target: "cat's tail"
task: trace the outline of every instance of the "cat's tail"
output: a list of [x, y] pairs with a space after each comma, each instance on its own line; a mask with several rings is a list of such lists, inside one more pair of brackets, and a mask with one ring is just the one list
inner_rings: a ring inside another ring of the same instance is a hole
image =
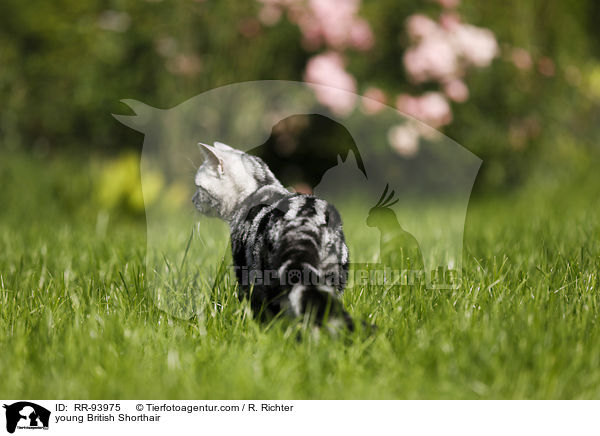
[[307, 317], [317, 325], [326, 325], [335, 329], [339, 327], [345, 328], [350, 331], [354, 331], [354, 323], [350, 315], [345, 309], [341, 301], [334, 288], [325, 285], [305, 284], [294, 284], [288, 295], [289, 304], [288, 309], [291, 315], [298, 317], [302, 316]]
[[[340, 296], [344, 282], [337, 289], [329, 285], [337, 285], [346, 280], [339, 271], [344, 268], [325, 268], [318, 248], [323, 246], [323, 236], [318, 226], [311, 227], [303, 223], [301, 228], [289, 226], [287, 231], [280, 239], [280, 252], [277, 256], [282, 262], [277, 272], [281, 288], [286, 294], [284, 305], [289, 315], [296, 317], [307, 317], [317, 325], [327, 325], [335, 328], [336, 324], [345, 327], [350, 331], [354, 330], [354, 322], [343, 306]], [[338, 252], [333, 246], [331, 251]], [[335, 255], [336, 260], [342, 256]], [[333, 262], [330, 266], [337, 266]]]

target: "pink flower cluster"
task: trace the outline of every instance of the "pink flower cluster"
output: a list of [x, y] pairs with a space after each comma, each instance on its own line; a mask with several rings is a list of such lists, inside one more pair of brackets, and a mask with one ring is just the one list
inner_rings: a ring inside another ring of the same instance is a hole
[[336, 52], [331, 51], [312, 57], [308, 62], [305, 73], [304, 81], [326, 86], [313, 87], [318, 101], [329, 108], [336, 114], [341, 115], [345, 115], [352, 111], [354, 107], [356, 99], [356, 82], [353, 76], [346, 71], [344, 61], [341, 55]]
[[489, 30], [462, 23], [456, 13], [446, 12], [442, 15], [439, 23], [423, 15], [417, 14], [407, 18], [407, 30], [413, 44], [404, 54], [404, 65], [410, 79], [415, 83], [421, 83], [429, 81], [437, 81], [443, 84], [459, 80], [463, 77], [467, 68], [471, 66], [482, 68], [490, 64], [498, 52], [498, 46], [493, 33]]
[[266, 25], [272, 25], [278, 22], [284, 11], [287, 11], [288, 19], [299, 26], [303, 36], [303, 43], [307, 49], [315, 50], [324, 45], [331, 49], [342, 50], [349, 48], [360, 50], [367, 50], [373, 47], [374, 37], [370, 25], [366, 20], [358, 16], [361, 0], [259, 0], [263, 5], [259, 14], [259, 19]]
[[401, 111], [435, 128], [438, 128], [448, 124], [452, 121], [452, 113], [450, 105], [444, 96], [438, 92], [427, 92], [421, 96], [416, 97], [406, 94], [402, 94], [397, 98], [396, 107]]
[[358, 15], [362, 0], [257, 0], [263, 4], [259, 14], [259, 20], [265, 25], [275, 25], [286, 11], [289, 21], [298, 26], [302, 34], [302, 41], [305, 49], [313, 51], [325, 46], [328, 51], [314, 56], [308, 61], [304, 77], [305, 81], [327, 86], [315, 87], [316, 97], [320, 103], [329, 108], [337, 115], [346, 115], [355, 107], [357, 86], [354, 77], [346, 71], [342, 54], [347, 48], [364, 51], [372, 48], [374, 44], [374, 36], [369, 23]]
[[[469, 97], [469, 90], [463, 79], [469, 67], [481, 68], [489, 66], [498, 53], [499, 49], [494, 34], [489, 30], [461, 22], [459, 15], [452, 9], [459, 5], [459, 0], [435, 0], [445, 9], [438, 22], [422, 14], [416, 14], [409, 17], [406, 23], [411, 45], [405, 52], [403, 62], [409, 80], [416, 84], [435, 82], [439, 84], [440, 92], [431, 91], [419, 96], [400, 94], [395, 101], [397, 109], [435, 128], [439, 128], [451, 123], [453, 116], [448, 99], [458, 103], [464, 103]], [[426, 132], [415, 123], [408, 122], [391, 128], [388, 137], [391, 145], [399, 154], [409, 157], [417, 153], [419, 140]]]
[[[448, 99], [460, 103], [465, 102], [469, 96], [469, 90], [463, 79], [469, 67], [481, 68], [489, 66], [498, 53], [498, 45], [493, 33], [489, 30], [462, 23], [456, 12], [448, 10], [457, 6], [459, 0], [437, 0], [445, 9], [438, 22], [422, 14], [414, 14], [407, 19], [407, 31], [412, 44], [405, 52], [403, 61], [409, 80], [416, 84], [428, 82], [438, 82], [441, 92], [428, 92], [420, 96], [405, 94], [399, 95], [396, 100], [397, 109], [435, 128], [439, 128], [451, 123], [453, 116]], [[424, 134], [414, 123], [407, 123], [390, 129], [389, 139], [392, 146], [398, 153], [408, 156], [417, 152], [419, 136]]]
[[[463, 80], [469, 68], [481, 68], [489, 66], [500, 50], [494, 35], [490, 30], [463, 23], [455, 9], [461, 0], [433, 0], [444, 9], [438, 21], [421, 14], [414, 14], [407, 19], [406, 25], [411, 44], [404, 53], [403, 62], [409, 81], [415, 85], [434, 82], [438, 85], [438, 91], [430, 91], [418, 96], [400, 93], [395, 102], [398, 110], [435, 128], [440, 128], [452, 122], [452, 109], [449, 101], [464, 103], [469, 97], [469, 89]], [[375, 40], [370, 24], [358, 15], [362, 0], [258, 0], [262, 5], [258, 19], [265, 25], [275, 25], [285, 13], [289, 21], [297, 25], [301, 31], [304, 48], [312, 51], [325, 47], [326, 51], [310, 58], [307, 64], [304, 77], [305, 81], [322, 86], [314, 86], [317, 100], [338, 115], [348, 115], [354, 108], [356, 104], [357, 81], [346, 69], [344, 54], [347, 49], [367, 51], [372, 48]], [[412, 121], [391, 128], [388, 137], [391, 145], [399, 153], [407, 157], [414, 155], [418, 150], [419, 138], [428, 134], [431, 129]], [[383, 90], [372, 85], [364, 90], [361, 109], [368, 114], [375, 114], [384, 108], [388, 98]], [[516, 52], [515, 62], [527, 68], [528, 60], [524, 54]], [[552, 74], [552, 64], [540, 62], [539, 69], [548, 75]]]

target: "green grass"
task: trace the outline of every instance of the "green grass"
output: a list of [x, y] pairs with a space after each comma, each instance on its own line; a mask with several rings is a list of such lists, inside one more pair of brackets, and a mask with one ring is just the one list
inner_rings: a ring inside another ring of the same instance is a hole
[[160, 311], [152, 302], [145, 275], [146, 222], [112, 213], [105, 231], [97, 222], [98, 212], [86, 193], [92, 183], [78, 166], [59, 160], [43, 162], [16, 157], [3, 165], [0, 223], [0, 371], [3, 375], [0, 396], [8, 398], [292, 398], [296, 399], [409, 398], [600, 398], [599, 264], [600, 258], [598, 211], [590, 208], [588, 193], [566, 188], [550, 189], [542, 195], [532, 189], [501, 198], [473, 200], [469, 208], [465, 236], [462, 288], [452, 291], [432, 291], [416, 288], [391, 293], [381, 289], [355, 289], [345, 293], [345, 305], [359, 319], [376, 319], [378, 330], [374, 334], [362, 331], [340, 338], [302, 332], [302, 326], [283, 321], [265, 325], [253, 320], [246, 305], [237, 301], [232, 284], [221, 286], [204, 296], [202, 313], [190, 320], [178, 320]]

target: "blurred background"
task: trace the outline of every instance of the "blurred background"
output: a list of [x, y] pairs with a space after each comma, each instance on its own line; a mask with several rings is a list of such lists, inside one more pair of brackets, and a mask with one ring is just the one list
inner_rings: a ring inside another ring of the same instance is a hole
[[[170, 108], [202, 92], [230, 83], [268, 79], [306, 81], [339, 87], [373, 99], [370, 105], [324, 95], [317, 96], [334, 113], [378, 113], [383, 102], [431, 125], [483, 159], [473, 197], [503, 195], [523, 188], [538, 191], [592, 184], [599, 152], [600, 114], [600, 3], [590, 0], [571, 2], [548, 1], [384, 0], [212, 0], [177, 2], [154, 0], [84, 0], [31, 1], [3, 0], [0, 6], [0, 176], [4, 208], [34, 209], [40, 198], [51, 199], [41, 212], [100, 210], [143, 218], [144, 209], [139, 180], [139, 158], [144, 136], [116, 121], [110, 114], [132, 114], [120, 99], [135, 99], [157, 108]], [[263, 152], [276, 173], [284, 168], [291, 184], [308, 191], [315, 182], [310, 163], [311, 151], [331, 147], [333, 154], [349, 136], [340, 125], [318, 115], [279, 122]], [[414, 126], [389, 130], [387, 144], [372, 144], [376, 150], [388, 147], [408, 158], [417, 151], [422, 133]]]

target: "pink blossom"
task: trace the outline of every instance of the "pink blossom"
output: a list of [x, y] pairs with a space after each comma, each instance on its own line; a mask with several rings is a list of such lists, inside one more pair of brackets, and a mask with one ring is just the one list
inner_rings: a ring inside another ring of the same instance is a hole
[[442, 94], [438, 92], [428, 92], [419, 97], [415, 97], [404, 94], [399, 96], [396, 103], [397, 109], [435, 128], [438, 128], [448, 124], [452, 121], [452, 112], [449, 104]]
[[371, 28], [367, 21], [363, 19], [358, 19], [354, 21], [350, 30], [350, 42], [353, 47], [359, 50], [365, 51], [371, 49], [374, 44], [374, 36], [372, 32]]
[[274, 4], [266, 3], [260, 10], [258, 16], [259, 19], [264, 25], [271, 26], [275, 25], [280, 20], [282, 13], [281, 8]]
[[490, 30], [466, 24], [460, 24], [450, 34], [454, 45], [458, 53], [469, 63], [479, 67], [484, 67], [489, 66], [493, 59], [498, 54], [498, 46], [494, 35]]
[[417, 83], [421, 83], [433, 79], [438, 80], [454, 76], [457, 70], [457, 58], [453, 47], [449, 40], [440, 32], [436, 32], [421, 40], [417, 46], [409, 48], [404, 55], [404, 66], [410, 78]]
[[514, 48], [511, 53], [511, 58], [513, 63], [518, 69], [525, 70], [530, 70], [533, 65], [532, 57], [528, 51], [522, 48]]
[[415, 118], [419, 118], [421, 116], [419, 102], [417, 98], [407, 94], [402, 94], [397, 97], [396, 104], [396, 108], [400, 111]]
[[313, 15], [315, 21], [318, 23], [325, 41], [330, 46], [334, 48], [343, 48], [348, 40], [351, 28], [354, 22], [356, 13], [357, 13], [359, 4], [358, 0], [309, 0], [309, 7]]
[[267, 4], [272, 5], [276, 5], [284, 7], [290, 6], [292, 4], [297, 2], [297, 0], [257, 0], [260, 2], [266, 5]]
[[419, 100], [422, 118], [424, 122], [425, 122], [433, 127], [440, 127], [449, 124], [452, 120], [452, 114], [450, 106], [442, 94], [435, 92], [429, 92], [421, 96]]
[[353, 76], [344, 69], [344, 62], [340, 54], [335, 52], [328, 52], [313, 57], [308, 61], [304, 77], [305, 81], [321, 85], [325, 85], [325, 87], [314, 87], [317, 100], [324, 105], [328, 107], [335, 113], [339, 115], [345, 115], [352, 111], [354, 107], [356, 99], [356, 82]]
[[298, 23], [302, 18], [310, 15], [310, 13], [306, 7], [304, 2], [300, 3], [296, 2], [290, 4], [286, 6], [288, 19], [293, 23]]
[[302, 43], [307, 50], [316, 50], [322, 43], [322, 36], [321, 29], [318, 23], [312, 19], [312, 17], [306, 14], [300, 14], [295, 18], [298, 20], [297, 23], [302, 33], [303, 37]]
[[419, 147], [419, 132], [416, 126], [415, 126], [410, 122], [406, 122], [406, 123], [394, 126], [388, 132], [388, 140], [392, 148], [400, 155], [409, 158], [417, 154]]
[[362, 108], [365, 113], [370, 114], [374, 114], [382, 110], [385, 106], [386, 100], [386, 96], [384, 92], [379, 88], [373, 87], [369, 87], [363, 94], [362, 104]]
[[173, 74], [184, 76], [194, 76], [202, 70], [202, 61], [197, 55], [193, 54], [179, 54], [169, 58], [166, 63], [166, 67], [169, 72]]
[[415, 14], [408, 17], [407, 22], [407, 31], [410, 37], [415, 40], [426, 37], [426, 36], [438, 31], [438, 27], [437, 23], [428, 17], [424, 15], [420, 14]]
[[460, 25], [461, 21], [460, 16], [458, 13], [451, 11], [447, 11], [442, 13], [440, 17], [440, 24], [443, 29], [447, 31], [452, 31]]
[[422, 83], [430, 80], [445, 81], [464, 75], [462, 68], [469, 65], [484, 67], [489, 65], [498, 52], [498, 46], [493, 33], [489, 30], [461, 23], [459, 15], [454, 12], [444, 12], [440, 19], [441, 25], [423, 15], [417, 14], [411, 16], [407, 21], [407, 30], [410, 38], [417, 43], [405, 51], [403, 62], [410, 79], [417, 83]]
[[288, 19], [299, 27], [303, 37], [302, 44], [308, 50], [316, 50], [323, 44], [336, 50], [343, 50], [350, 47], [360, 50], [367, 50], [373, 47], [374, 41], [374, 35], [368, 22], [357, 15], [362, 0], [259, 0], [264, 6], [259, 13], [259, 19], [266, 25], [274, 25], [280, 18], [282, 11], [286, 9]]
[[465, 83], [462, 80], [454, 78], [444, 83], [443, 88], [445, 94], [452, 100], [459, 103], [462, 103], [468, 100], [469, 96], [469, 90]]
[[369, 23], [357, 15], [361, 0], [309, 0], [305, 1], [287, 0], [260, 0], [265, 3], [281, 5], [287, 9], [289, 20], [298, 25], [302, 33], [304, 47], [310, 50], [314, 50], [324, 43], [329, 47], [338, 50], [342, 50], [348, 47], [352, 47], [361, 50], [368, 50], [374, 45], [374, 37]]
[[543, 57], [539, 60], [538, 65], [538, 71], [542, 74], [548, 77], [554, 76], [555, 72], [555, 66], [554, 62], [551, 58], [547, 57]]

